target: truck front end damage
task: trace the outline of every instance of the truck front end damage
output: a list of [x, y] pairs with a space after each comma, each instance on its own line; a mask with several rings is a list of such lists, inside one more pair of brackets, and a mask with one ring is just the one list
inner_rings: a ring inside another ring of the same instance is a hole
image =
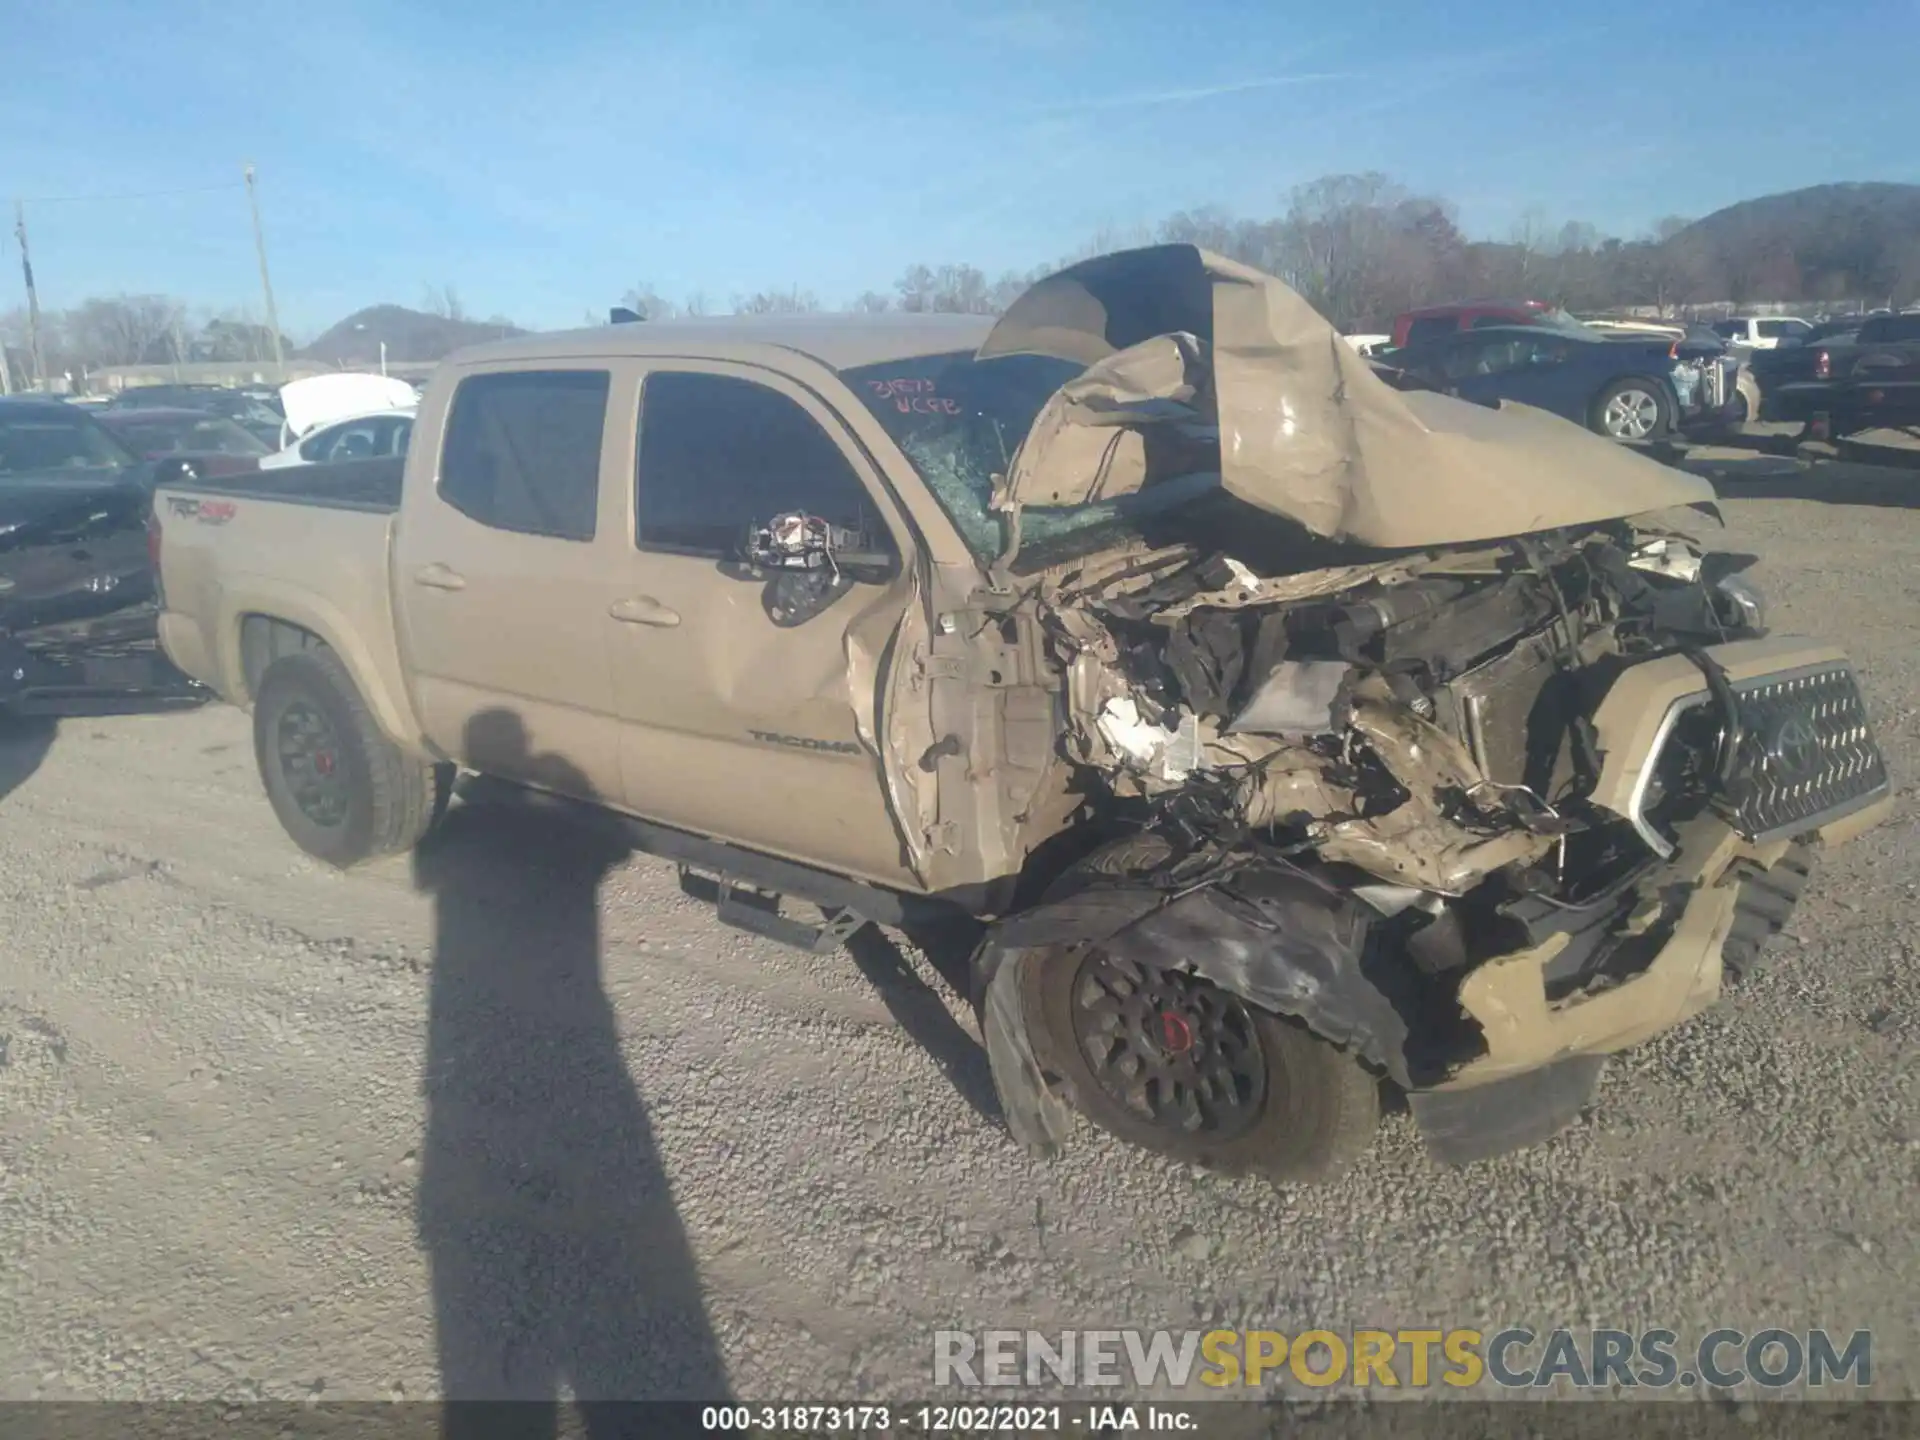
[[[1337, 1146], [1262, 1158], [1254, 1112], [1280, 1105], [1319, 1060], [1289, 1072], [1293, 1026], [1404, 1091], [1431, 1153], [1459, 1164], [1551, 1136], [1591, 1099], [1606, 1057], [1676, 1025], [1716, 999], [1726, 975], [1750, 972], [1787, 917], [1820, 851], [1875, 823], [1892, 802], [1854, 669], [1835, 648], [1767, 634], [1761, 596], [1742, 573], [1753, 557], [1713, 553], [1652, 516], [1610, 517], [1606, 500], [1565, 487], [1617, 463], [1578, 439], [1536, 429], [1518, 439], [1539, 460], [1543, 435], [1565, 462], [1531, 494], [1501, 497], [1507, 464], [1489, 463], [1480, 505], [1446, 517], [1447, 445], [1428, 454], [1425, 543], [1350, 483], [1366, 446], [1337, 486], [1271, 487], [1220, 538], [1136, 546], [1046, 567], [1025, 592], [1045, 628], [1065, 693], [1065, 754], [1101, 813], [1131, 822], [1135, 833], [1067, 873], [1040, 905], [993, 926], [976, 959], [989, 1052], [1011, 1129], [1041, 1151], [1063, 1141], [1071, 1108], [1125, 1137], [1194, 1162], [1288, 1178], [1323, 1173]], [[1242, 453], [1223, 386], [1148, 384], [1117, 345], [1052, 419], [1063, 434], [1075, 408], [1141, 429], [1148, 388], [1189, 412], [1152, 411], [1150, 424], [1185, 423], [1217, 403], [1222, 454]], [[1684, 506], [1712, 495], [1638, 457], [1624, 474], [1633, 497]], [[1061, 493], [1023, 480], [1045, 470], [1046, 413], [1011, 467], [1007, 505]], [[1329, 543], [1318, 566], [1270, 567], [1278, 515], [1291, 542]], [[1354, 432], [1382, 422], [1361, 395], [1339, 397]], [[1347, 379], [1334, 359], [1329, 392]]]

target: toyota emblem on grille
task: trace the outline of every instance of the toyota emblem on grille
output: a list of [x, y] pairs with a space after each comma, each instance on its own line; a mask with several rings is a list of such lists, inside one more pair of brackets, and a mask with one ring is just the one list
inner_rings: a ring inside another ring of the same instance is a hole
[[1765, 744], [1766, 757], [1775, 764], [1795, 772], [1807, 769], [1817, 757], [1818, 738], [1811, 724], [1802, 716], [1790, 715], [1779, 722], [1773, 729]]

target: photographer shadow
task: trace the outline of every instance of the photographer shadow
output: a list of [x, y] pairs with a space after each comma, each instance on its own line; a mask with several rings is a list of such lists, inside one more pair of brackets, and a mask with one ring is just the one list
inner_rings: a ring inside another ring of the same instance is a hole
[[[560, 1397], [580, 1401], [587, 1435], [632, 1434], [632, 1414], [601, 1409], [590, 1402], [676, 1399], [712, 1402], [728, 1398], [728, 1377], [706, 1311], [700, 1277], [600, 973], [599, 884], [630, 852], [617, 836], [538, 808], [481, 804], [456, 806], [415, 853], [414, 884], [434, 897], [435, 935], [423, 1084], [427, 1104], [416, 1222], [430, 1268], [447, 1434], [493, 1434], [499, 1414], [463, 1402], [520, 1400], [514, 1434], [558, 1434]], [[500, 758], [499, 769], [565, 795], [587, 795], [584, 779], [560, 757], [531, 755], [519, 716], [494, 710], [469, 723], [467, 753]]]
[[36, 716], [16, 716], [0, 710], [0, 801], [24, 783], [39, 769], [51, 749], [59, 723], [52, 718]]

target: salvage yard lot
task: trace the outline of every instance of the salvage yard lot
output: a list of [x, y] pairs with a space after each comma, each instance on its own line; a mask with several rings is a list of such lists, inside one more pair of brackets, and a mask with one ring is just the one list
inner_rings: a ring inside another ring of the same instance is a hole
[[1031, 1163], [1003, 1136], [969, 1016], [924, 959], [868, 932], [851, 953], [816, 960], [724, 928], [678, 889], [672, 867], [521, 816], [460, 811], [426, 854], [338, 876], [293, 849], [259, 792], [246, 717], [229, 710], [7, 730], [0, 744], [0, 1182], [0, 1397], [424, 1398], [438, 1394], [712, 1395], [722, 1379], [747, 1397], [926, 1396], [935, 1329], [989, 1327], [1533, 1327], [1872, 1329], [1875, 1392], [1920, 1397], [1920, 1270], [1908, 1212], [1920, 1171], [1919, 847], [1909, 789], [1920, 755], [1920, 474], [1731, 456], [1717, 462], [1733, 547], [1759, 551], [1775, 627], [1839, 640], [1859, 663], [1902, 799], [1886, 825], [1824, 863], [1769, 976], [1610, 1069], [1598, 1107], [1553, 1143], [1456, 1173], [1429, 1164], [1404, 1116], [1392, 1116], [1358, 1171], [1334, 1188], [1292, 1191], [1201, 1175], [1082, 1132], [1062, 1162]]

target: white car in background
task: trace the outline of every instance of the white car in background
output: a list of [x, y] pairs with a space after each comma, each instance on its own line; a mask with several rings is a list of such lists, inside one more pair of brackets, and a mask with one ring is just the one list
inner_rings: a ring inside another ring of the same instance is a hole
[[260, 458], [259, 465], [263, 469], [329, 462], [406, 455], [415, 411], [410, 408], [387, 410], [343, 420], [320, 427], [280, 451]]
[[1734, 317], [1712, 323], [1711, 328], [1730, 344], [1756, 350], [1769, 349], [1800, 343], [1813, 329], [1812, 323], [1798, 316], [1755, 317]]
[[279, 393], [285, 419], [279, 451], [260, 460], [263, 469], [332, 461], [405, 455], [419, 392], [406, 381], [379, 375], [349, 372], [308, 377], [282, 386]]
[[1369, 356], [1377, 349], [1392, 345], [1392, 336], [1387, 334], [1359, 333], [1342, 336], [1346, 342], [1363, 357]]

